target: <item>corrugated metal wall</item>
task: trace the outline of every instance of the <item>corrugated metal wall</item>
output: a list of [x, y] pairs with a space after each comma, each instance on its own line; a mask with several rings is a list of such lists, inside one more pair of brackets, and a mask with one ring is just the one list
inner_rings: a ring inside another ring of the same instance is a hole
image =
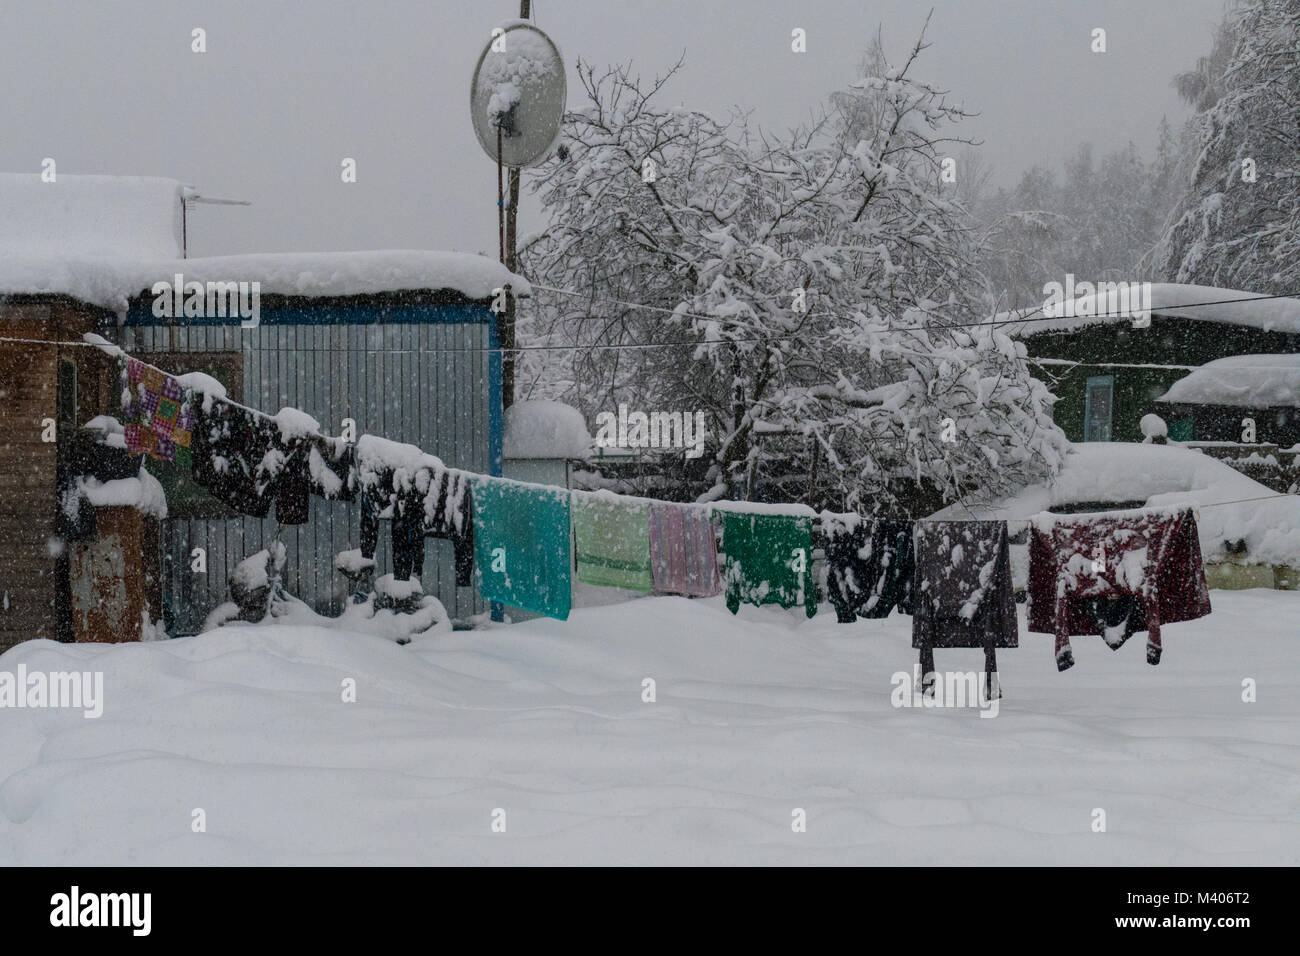
[[[498, 373], [491, 324], [481, 320], [487, 309], [465, 306], [426, 308], [430, 321], [407, 320], [391, 324], [286, 324], [270, 323], [265, 309], [260, 327], [248, 329], [225, 325], [129, 326], [123, 329], [122, 347], [146, 360], [149, 352], [243, 352], [243, 403], [271, 414], [288, 405], [316, 417], [328, 434], [340, 435], [345, 417], [355, 419], [358, 436], [367, 433], [414, 444], [452, 466], [492, 474], [494, 416], [490, 396]], [[244, 518], [227, 520], [169, 519], [163, 523], [164, 597], [175, 615], [174, 634], [196, 633], [209, 610], [226, 599], [226, 576], [239, 560], [267, 546], [277, 532], [275, 519]], [[285, 581], [287, 589], [323, 614], [334, 615], [342, 609], [348, 581], [332, 567], [336, 553], [359, 546], [359, 503], [328, 502], [313, 497], [309, 522], [280, 531], [287, 550]], [[471, 588], [456, 589], [450, 543], [426, 538], [425, 591], [437, 595], [454, 617], [462, 618], [486, 609]], [[377, 557], [379, 575], [390, 571], [389, 523], [382, 521]], [[190, 571], [190, 554], [197, 546], [207, 550], [207, 574]], [[499, 426], [495, 452], [499, 456]]]

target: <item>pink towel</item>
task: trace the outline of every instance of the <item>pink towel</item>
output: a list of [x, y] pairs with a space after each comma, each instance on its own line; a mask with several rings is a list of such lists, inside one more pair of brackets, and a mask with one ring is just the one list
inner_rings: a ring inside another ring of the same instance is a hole
[[717, 554], [715, 537], [706, 511], [702, 508], [664, 502], [652, 501], [650, 505], [650, 546], [654, 588], [656, 592], [698, 596], [712, 596], [721, 592], [721, 585], [717, 567]]

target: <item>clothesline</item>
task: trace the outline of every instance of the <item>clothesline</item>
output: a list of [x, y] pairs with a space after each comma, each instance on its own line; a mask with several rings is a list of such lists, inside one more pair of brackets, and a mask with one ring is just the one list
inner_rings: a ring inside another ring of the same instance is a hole
[[[656, 343], [629, 343], [610, 345], [553, 345], [502, 347], [486, 347], [472, 346], [413, 348], [318, 346], [304, 350], [309, 352], [367, 353], [382, 352], [389, 355], [463, 353], [509, 353], [535, 351], [554, 351], [592, 349], [605, 350], [631, 350], [678, 346], [700, 347], [705, 346], [781, 341], [793, 337], [788, 335], [708, 340], [686, 340]], [[93, 344], [79, 341], [34, 339], [11, 337], [0, 337], [0, 342], [7, 342], [59, 346], [98, 347]]]
[[[524, 483], [452, 469], [417, 448], [367, 434], [347, 443], [304, 427], [305, 413], [270, 415], [235, 404], [191, 386], [99, 338], [97, 345], [122, 363], [123, 412], [135, 419], [127, 428], [127, 448], [178, 461], [183, 443], [195, 482], [244, 513], [265, 518], [273, 498], [277, 526], [308, 521], [307, 494], [361, 502], [361, 548], [338, 568], [360, 580], [374, 566], [380, 519], [391, 521], [392, 579], [374, 581], [374, 590], [396, 603], [420, 595], [426, 536], [449, 540], [455, 553], [457, 587], [475, 586], [483, 600], [566, 620], [572, 604], [572, 575], [591, 585], [703, 597], [725, 591], [725, 605], [734, 615], [742, 603], [802, 608], [811, 619], [821, 599], [813, 564], [815, 546], [822, 544], [827, 566], [827, 593], [841, 623], [890, 614], [895, 607], [913, 617], [912, 634], [924, 674], [934, 673], [934, 648], [984, 647], [989, 695], [993, 696], [997, 649], [1019, 646], [1006, 520], [902, 520], [737, 503], [682, 504]], [[1147, 661], [1160, 663], [1162, 625], [1211, 613], [1192, 505], [1125, 513], [1059, 516], [1049, 525], [1033, 522], [1030, 546], [1030, 630], [1053, 632], [1058, 669], [1074, 665], [1070, 636], [1097, 632], [1116, 648], [1137, 630], [1148, 630]], [[720, 512], [722, 575], [711, 512]], [[1090, 573], [1078, 567], [1079, 558], [1096, 550]]]
[[[1283, 493], [1238, 499], [1203, 504], [1193, 503], [1196, 508], [1208, 508], [1277, 498], [1297, 497]], [[121, 348], [102, 339], [98, 342], [90, 341], [83, 341], [71, 343], [96, 348], [113, 357], [132, 358]], [[975, 517], [963, 500], [962, 503], [973, 516], [968, 519], [938, 519], [931, 517], [921, 517], [909, 515], [892, 517], [921, 522], [946, 521], [971, 523], [989, 520], [1007, 520], [1005, 519], [982, 519]], [[260, 410], [249, 407], [228, 398], [220, 398], [221, 401], [245, 411], [250, 412], [268, 421], [275, 421], [275, 417]], [[684, 502], [680, 505], [706, 509], [711, 513], [716, 510], [744, 510], [736, 509], [715, 508], [713, 502]], [[472, 479], [491, 478], [461, 469], [450, 468], [447, 470], [468, 476]], [[164, 376], [174, 377], [163, 370], [137, 359], [132, 359], [143, 366]], [[836, 514], [835, 512], [817, 512], [810, 508], [813, 514], [802, 516], [811, 518], [817, 524], [821, 523], [823, 513]], [[645, 501], [657, 501], [641, 496], [627, 496], [609, 492], [617, 497], [632, 500], [639, 498]], [[313, 432], [315, 437], [325, 440], [338, 441], [337, 437]], [[570, 490], [585, 494], [596, 494], [576, 489]]]

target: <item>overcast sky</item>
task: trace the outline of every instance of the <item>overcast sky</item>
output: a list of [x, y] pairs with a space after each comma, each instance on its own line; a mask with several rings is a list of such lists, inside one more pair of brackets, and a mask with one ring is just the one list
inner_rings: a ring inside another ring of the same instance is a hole
[[[355, 0], [292, 2], [277, 0], [104, 0], [6, 0], [0, 45], [0, 172], [38, 171], [42, 157], [55, 157], [59, 172], [171, 176], [194, 184], [206, 195], [249, 199], [253, 207], [200, 207], [190, 219], [190, 255], [381, 248], [496, 250], [495, 168], [477, 145], [468, 118], [470, 74], [495, 22], [518, 14], [518, 0]], [[944, 86], [979, 116], [969, 125], [999, 183], [1012, 184], [1025, 167], [1045, 160], [1055, 165], [1082, 140], [1103, 152], [1134, 142], [1149, 157], [1161, 115], [1178, 122], [1188, 114], [1171, 87], [1172, 76], [1209, 51], [1213, 29], [1222, 17], [1224, 0], [935, 0], [928, 49], [914, 75]], [[570, 105], [575, 106], [573, 64], [578, 57], [600, 64], [631, 60], [646, 76], [667, 69], [684, 50], [686, 66], [665, 101], [716, 112], [740, 105], [765, 127], [783, 128], [798, 123], [831, 91], [852, 80], [864, 49], [879, 24], [892, 59], [906, 52], [932, 4], [901, 0], [535, 0], [533, 21], [557, 41], [569, 67]], [[358, 183], [342, 184], [339, 163], [345, 155], [358, 161]], [[1107, 30], [1108, 53], [1092, 54], [1089, 35], [1096, 26]], [[192, 28], [207, 30], [208, 53], [190, 52]], [[790, 31], [807, 30], [807, 53], [790, 52]], [[521, 233], [537, 229], [536, 206], [525, 204]]]

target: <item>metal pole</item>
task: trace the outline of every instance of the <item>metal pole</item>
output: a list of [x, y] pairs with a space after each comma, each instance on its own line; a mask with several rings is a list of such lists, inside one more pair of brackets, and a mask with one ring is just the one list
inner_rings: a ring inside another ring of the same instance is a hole
[[498, 195], [499, 245], [499, 258], [502, 264], [506, 265], [505, 222], [504, 193], [502, 155], [502, 128], [498, 119], [497, 134]]

